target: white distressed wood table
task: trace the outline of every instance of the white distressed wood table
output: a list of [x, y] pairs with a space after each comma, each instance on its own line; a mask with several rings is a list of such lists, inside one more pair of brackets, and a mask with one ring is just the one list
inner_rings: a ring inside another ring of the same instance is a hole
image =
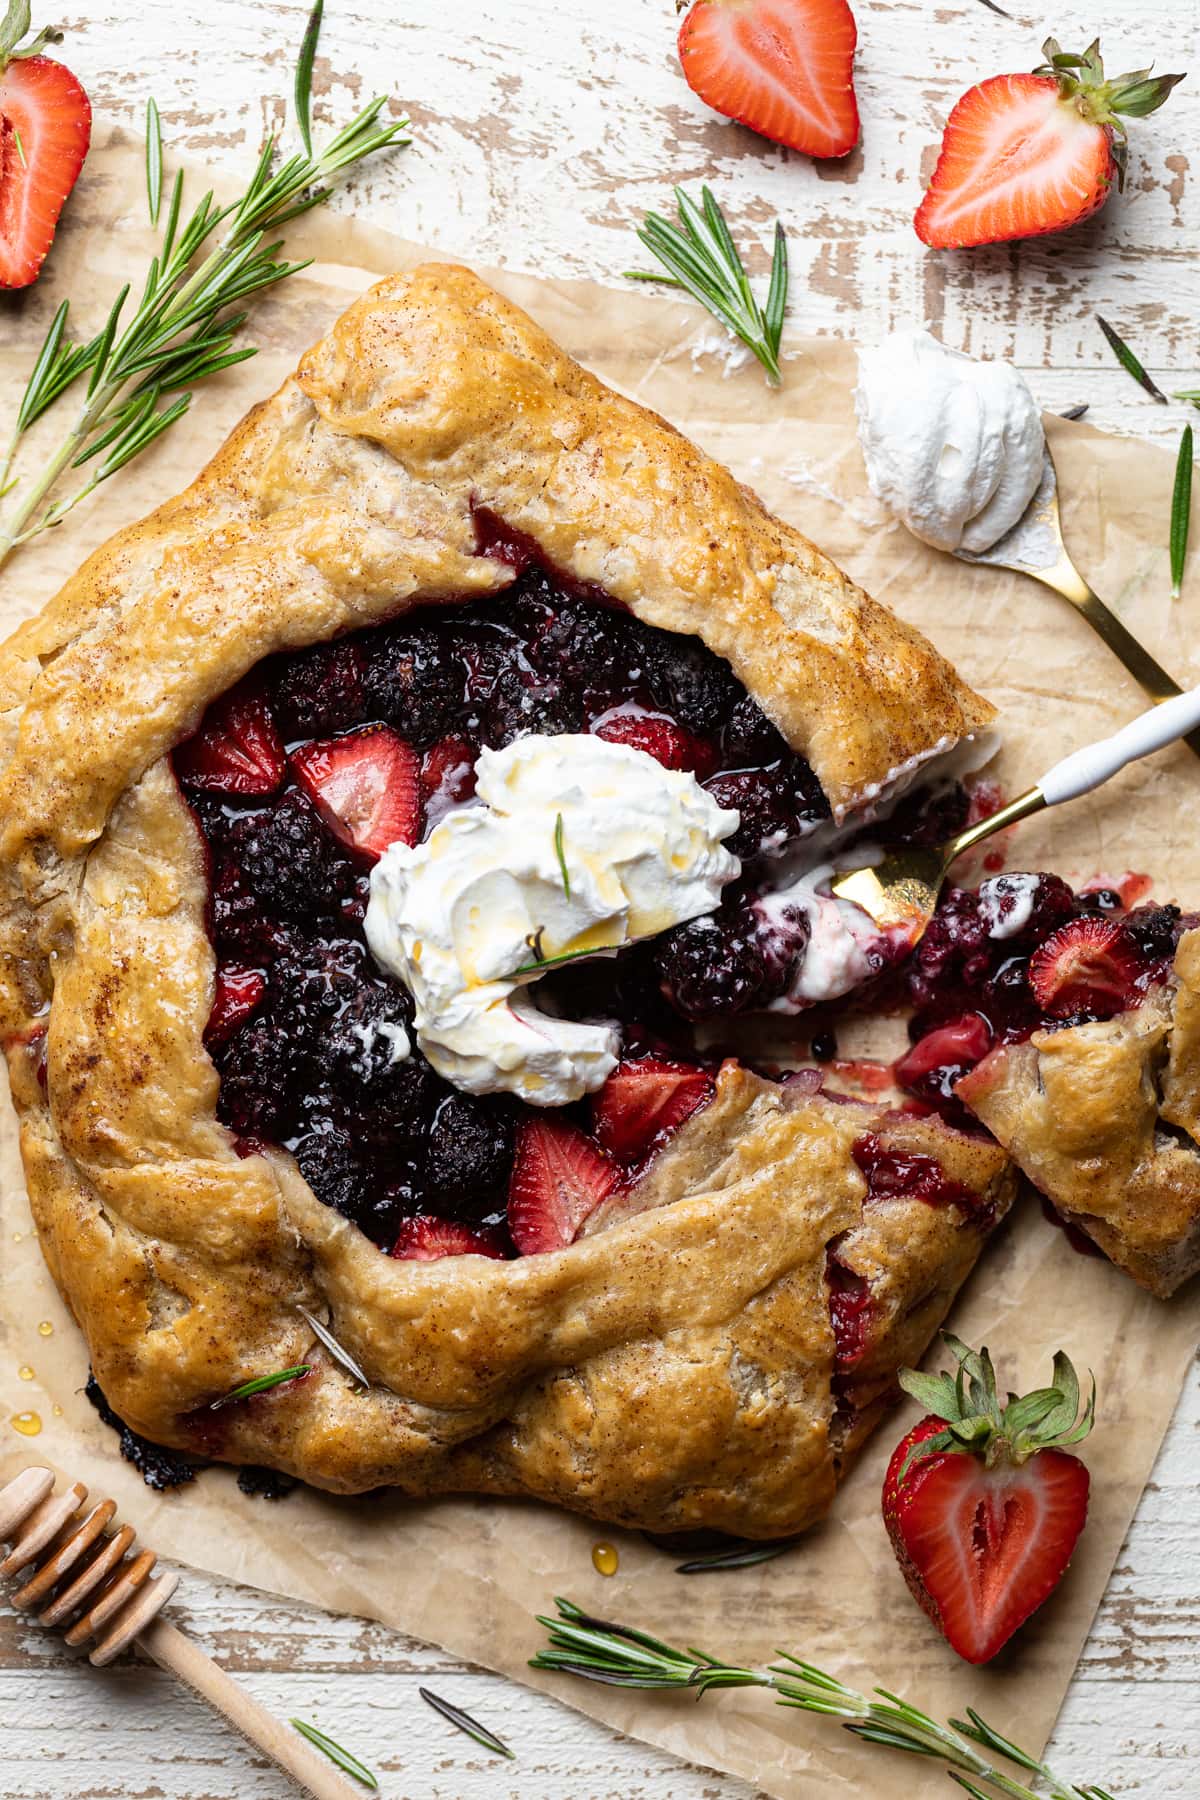
[[[801, 330], [870, 337], [901, 323], [928, 322], [956, 347], [1017, 361], [1048, 408], [1087, 402], [1097, 425], [1174, 445], [1185, 409], [1155, 407], [1111, 360], [1093, 320], [1108, 315], [1167, 389], [1200, 386], [1200, 176], [1191, 164], [1200, 135], [1200, 11], [1195, 0], [1128, 0], [1121, 6], [1058, 0], [1052, 23], [1064, 43], [1081, 47], [1099, 28], [1114, 72], [1152, 60], [1196, 73], [1158, 118], [1137, 125], [1129, 192], [1070, 237], [949, 259], [926, 255], [911, 230], [910, 216], [949, 105], [972, 80], [1035, 62], [1042, 28], [1024, 0], [1007, 0], [1008, 21], [975, 0], [857, 0], [864, 146], [843, 164], [821, 167], [778, 151], [710, 114], [685, 89], [674, 56], [673, 0], [331, 0], [316, 71], [318, 115], [341, 120], [383, 86], [398, 97], [414, 122], [414, 147], [364, 170], [340, 204], [400, 233], [483, 262], [614, 282], [638, 255], [632, 228], [648, 207], [669, 208], [671, 182], [710, 181], [761, 270], [770, 223], [778, 213], [792, 234], [792, 316]], [[387, 1795], [537, 1800], [746, 1800], [749, 1789], [617, 1736], [568, 1709], [384, 1629], [188, 1574], [180, 1621], [275, 1712], [315, 1717], [377, 1769]], [[1052, 1757], [1063, 1770], [1149, 1800], [1193, 1796], [1200, 1725], [1200, 1382], [1195, 1371], [1119, 1562], [1056, 1733]], [[0, 1791], [12, 1799], [284, 1800], [289, 1786], [155, 1671], [131, 1663], [98, 1676], [7, 1613], [0, 1616]], [[304, 19], [303, 5], [259, 0], [96, 0], [67, 14], [65, 55], [101, 109], [139, 128], [147, 95], [157, 97], [173, 148], [245, 168], [265, 129], [280, 122]], [[519, 1751], [519, 1764], [498, 1764], [448, 1728], [417, 1699], [421, 1681], [494, 1723]], [[904, 1792], [904, 1764], [881, 1755], [874, 1799]]]

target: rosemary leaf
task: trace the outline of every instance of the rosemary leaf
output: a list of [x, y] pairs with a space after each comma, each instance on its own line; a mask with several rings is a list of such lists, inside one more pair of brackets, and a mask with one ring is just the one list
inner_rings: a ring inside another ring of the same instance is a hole
[[1059, 416], [1068, 421], [1077, 421], [1083, 418], [1089, 410], [1089, 403], [1079, 403], [1063, 411]]
[[686, 290], [755, 355], [773, 386], [780, 383], [779, 351], [787, 298], [788, 266], [786, 239], [781, 223], [776, 222], [771, 275], [765, 308], [759, 306], [721, 208], [706, 184], [701, 190], [700, 208], [681, 187], [674, 189], [680, 224], [675, 224], [654, 213], [648, 213], [637, 235], [667, 272], [626, 270], [627, 279], [661, 282]]
[[311, 158], [312, 152], [311, 129], [311, 83], [316, 50], [322, 22], [324, 0], [315, 0], [302, 41], [295, 74], [294, 97], [296, 121], [306, 155]]
[[569, 902], [571, 897], [570, 879], [564, 851], [564, 822], [563, 815], [560, 811], [556, 817], [554, 840], [556, 854], [561, 874], [565, 897]]
[[146, 176], [148, 209], [151, 226], [157, 226], [161, 201], [162, 177], [162, 139], [160, 115], [155, 100], [151, 96], [147, 102], [146, 125]]
[[367, 1789], [377, 1792], [379, 1785], [378, 1780], [373, 1771], [317, 1727], [293, 1716], [289, 1721], [293, 1728], [311, 1743], [336, 1765]]
[[20, 163], [24, 170], [28, 167], [27, 159], [20, 130], [15, 125], [12, 127], [14, 143]]
[[297, 1306], [296, 1310], [304, 1319], [317, 1338], [338, 1364], [358, 1382], [364, 1391], [370, 1387], [370, 1382], [358, 1363], [342, 1346], [329, 1328], [303, 1306]]
[[1173, 398], [1187, 402], [1200, 407], [1200, 389], [1188, 390], [1177, 391], [1173, 394]]
[[1154, 399], [1161, 404], [1168, 404], [1167, 397], [1154, 381], [1134, 353], [1109, 323], [1097, 313], [1097, 322], [1104, 336], [1117, 359], [1136, 382]]
[[997, 2], [997, 0], [981, 0], [982, 4], [995, 14], [1005, 19], [1012, 20], [1013, 15], [1004, 10]]
[[280, 1385], [307, 1375], [310, 1371], [310, 1365], [304, 1363], [248, 1380], [210, 1404], [210, 1410], [216, 1410], [226, 1405], [272, 1389]]
[[597, 946], [597, 947], [562, 953], [547, 957], [541, 957], [530, 963], [522, 965], [512, 972], [513, 976], [537, 973], [554, 966], [590, 957], [610, 954], [620, 946]]
[[794, 1546], [800, 1539], [794, 1536], [780, 1540], [737, 1544], [713, 1554], [694, 1558], [677, 1565], [675, 1573], [688, 1575], [748, 1567], [776, 1558]]
[[1170, 551], [1173, 599], [1180, 599], [1187, 558], [1191, 516], [1194, 455], [1194, 429], [1190, 424], [1184, 429], [1177, 461], [1170, 528]]
[[516, 1760], [515, 1753], [506, 1743], [466, 1712], [424, 1687], [419, 1687], [418, 1692], [428, 1705], [484, 1748], [512, 1760]]

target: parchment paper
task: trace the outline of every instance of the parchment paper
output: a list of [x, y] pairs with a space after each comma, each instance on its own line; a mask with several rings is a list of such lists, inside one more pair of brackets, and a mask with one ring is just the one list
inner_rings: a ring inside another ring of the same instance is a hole
[[[741, 1571], [684, 1579], [646, 1542], [529, 1503], [341, 1501], [300, 1490], [279, 1505], [243, 1497], [224, 1469], [162, 1498], [145, 1489], [81, 1394], [87, 1357], [33, 1242], [10, 1113], [0, 1128], [0, 1477], [41, 1459], [105, 1491], [165, 1556], [273, 1591], [384, 1621], [548, 1691], [619, 1728], [785, 1796], [941, 1796], [944, 1774], [852, 1740], [832, 1724], [774, 1707], [766, 1695], [634, 1696], [564, 1678], [533, 1678], [524, 1663], [542, 1640], [532, 1616], [556, 1595], [742, 1661], [768, 1660], [778, 1644], [826, 1665], [857, 1686], [890, 1685], [944, 1717], [971, 1703], [1033, 1750], [1044, 1745], [1167, 1423], [1195, 1342], [1196, 1288], [1164, 1305], [1100, 1262], [1077, 1255], [1029, 1197], [988, 1250], [952, 1321], [967, 1340], [990, 1342], [1012, 1387], [1040, 1384], [1060, 1343], [1099, 1380], [1100, 1423], [1085, 1452], [1094, 1475], [1092, 1516], [1067, 1581], [1012, 1650], [987, 1670], [970, 1670], [950, 1653], [909, 1599], [879, 1520], [880, 1477], [901, 1416], [880, 1431], [843, 1488], [831, 1518], [786, 1558]], [[885, 519], [868, 495], [853, 433], [853, 350], [836, 340], [791, 338], [782, 393], [768, 391], [755, 364], [740, 366], [706, 315], [668, 297], [491, 272], [493, 279], [601, 376], [669, 416], [841, 561], [869, 590], [924, 628], [970, 680], [998, 702], [1009, 745], [995, 771], [1013, 793], [1063, 752], [1134, 716], [1139, 693], [1066, 605], [1026, 580], [940, 558]], [[357, 291], [378, 275], [418, 259], [412, 246], [334, 215], [315, 214], [290, 236], [319, 262], [253, 308], [253, 330], [265, 353], [203, 389], [189, 419], [0, 575], [0, 633], [37, 609], [89, 549], [186, 483], [247, 405], [274, 385]], [[1200, 642], [1187, 620], [1200, 595], [1170, 602], [1167, 562], [1171, 459], [1139, 444], [1054, 424], [1067, 534], [1084, 569], [1182, 681], [1200, 679]], [[71, 294], [75, 330], [96, 329], [123, 279], [139, 280], [149, 254], [139, 149], [102, 130], [42, 282], [0, 309], [0, 419], [10, 419], [37, 340], [61, 294]], [[1139, 867], [1155, 874], [1159, 897], [1200, 899], [1200, 768], [1182, 748], [1122, 777], [1100, 796], [1025, 827], [1009, 863], [1078, 877]], [[592, 1569], [590, 1547], [603, 1536], [619, 1546], [620, 1573], [607, 1581]], [[40, 1436], [20, 1437], [9, 1420], [30, 1409], [42, 1416]], [[520, 1792], [519, 1765], [495, 1791]], [[1104, 1782], [1105, 1769], [1076, 1769], [1076, 1779]], [[792, 318], [803, 327], [803, 291], [793, 295]]]

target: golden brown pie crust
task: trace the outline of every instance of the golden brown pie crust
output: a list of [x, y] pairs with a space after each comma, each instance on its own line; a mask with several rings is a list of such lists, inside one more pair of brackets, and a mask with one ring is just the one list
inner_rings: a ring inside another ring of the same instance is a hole
[[1067, 1221], [1083, 1229], [1113, 1262], [1156, 1295], [1167, 1296], [1200, 1268], [1200, 928], [1183, 934], [1176, 953], [1173, 980], [1153, 990], [1143, 1004], [1110, 1020], [1035, 1034], [1027, 1042], [995, 1050], [955, 1089]]
[[[312, 1193], [284, 1152], [241, 1157], [214, 1113], [218, 1079], [201, 1041], [214, 993], [203, 846], [165, 758], [210, 702], [263, 657], [430, 602], [499, 592], [513, 572], [477, 551], [471, 504], [488, 505], [578, 579], [598, 582], [649, 623], [702, 636], [811, 762], [838, 811], [853, 807], [903, 767], [986, 725], [992, 712], [921, 638], [863, 595], [805, 540], [661, 420], [605, 389], [468, 271], [439, 265], [382, 283], [352, 307], [272, 398], [253, 410], [187, 492], [101, 548], [39, 616], [0, 650], [0, 1005], [34, 1216], [49, 1264], [86, 1337], [100, 1384], [121, 1416], [153, 1440], [288, 1470], [328, 1489], [527, 1492], [612, 1520], [667, 1529], [707, 1525], [767, 1537], [806, 1526], [828, 1506], [842, 1458], [864, 1435], [899, 1363], [918, 1355], [978, 1253], [983, 1229], [964, 1210], [908, 1200], [869, 1205], [849, 1146], [866, 1130], [910, 1136], [999, 1217], [1014, 1181], [1003, 1152], [927, 1123], [793, 1093], [727, 1068], [715, 1104], [681, 1131], [636, 1191], [636, 1210], [563, 1252], [505, 1263], [463, 1257], [430, 1264], [391, 1261]], [[829, 1241], [870, 1281], [880, 1313], [867, 1353], [838, 1405], [824, 1265]], [[207, 1404], [245, 1379], [304, 1359], [315, 1365], [308, 1380], [214, 1413]], [[323, 1314], [372, 1379], [365, 1394], [315, 1345], [296, 1305]]]

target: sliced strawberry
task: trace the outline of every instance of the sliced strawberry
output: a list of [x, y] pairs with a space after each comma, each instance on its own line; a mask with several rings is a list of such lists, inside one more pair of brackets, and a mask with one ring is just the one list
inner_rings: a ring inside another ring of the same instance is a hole
[[896, 1063], [894, 1073], [899, 1085], [906, 1087], [938, 1069], [973, 1066], [986, 1055], [992, 1044], [992, 1033], [986, 1021], [978, 1013], [969, 1013], [927, 1033]]
[[342, 841], [375, 861], [392, 843], [416, 844], [420, 825], [420, 765], [416, 752], [390, 728], [381, 726], [337, 738], [310, 743], [293, 752], [291, 760], [296, 776], [328, 825]]
[[216, 975], [214, 998], [205, 1033], [205, 1043], [218, 1045], [228, 1039], [257, 1008], [265, 990], [265, 978], [259, 970], [228, 963], [219, 968]]
[[447, 736], [434, 743], [426, 752], [422, 760], [420, 778], [422, 796], [426, 806], [443, 812], [471, 797], [475, 791], [475, 767], [479, 750], [461, 737]]
[[616, 1169], [591, 1138], [565, 1121], [548, 1114], [528, 1117], [519, 1126], [508, 1198], [508, 1224], [513, 1239], [522, 1256], [558, 1250], [572, 1243], [590, 1214], [616, 1189], [618, 1178]]
[[36, 279], [52, 241], [61, 210], [74, 185], [88, 151], [91, 131], [91, 107], [84, 89], [66, 66], [32, 52], [41, 38], [22, 51], [8, 34], [28, 21], [18, 5], [0, 23], [0, 288], [24, 288]]
[[649, 754], [665, 767], [704, 776], [712, 772], [717, 758], [712, 747], [686, 730], [668, 715], [635, 711], [620, 711], [608, 715], [595, 726], [595, 734], [606, 741], [625, 745]]
[[245, 682], [209, 707], [197, 734], [178, 746], [174, 754], [174, 768], [179, 779], [190, 788], [250, 797], [264, 797], [276, 791], [286, 775], [286, 755], [270, 711], [259, 688]]
[[430, 1261], [449, 1256], [478, 1255], [500, 1260], [504, 1254], [491, 1238], [448, 1219], [427, 1215], [416, 1215], [401, 1221], [399, 1233], [390, 1253], [396, 1259]]
[[704, 1070], [682, 1063], [648, 1058], [620, 1063], [592, 1100], [593, 1131], [603, 1149], [627, 1165], [639, 1164], [715, 1094], [715, 1083]]
[[1096, 44], [1081, 57], [1063, 56], [1054, 40], [1046, 41], [1046, 63], [1033, 73], [997, 76], [970, 89], [955, 106], [948, 121], [932, 182], [914, 220], [918, 236], [933, 248], [958, 248], [1054, 233], [1087, 219], [1105, 204], [1115, 177], [1123, 180], [1125, 161], [1123, 114], [1139, 117], [1161, 106], [1182, 76], [1149, 77], [1147, 69], [1107, 82]]
[[853, 64], [857, 33], [848, 0], [696, 0], [684, 18], [678, 37], [678, 52], [687, 84], [706, 104], [773, 141], [818, 158], [844, 157], [859, 140], [860, 126], [853, 84]]
[[1109, 1017], [1131, 1005], [1134, 997], [1133, 984], [1140, 970], [1136, 947], [1120, 922], [1091, 915], [1067, 922], [1038, 948], [1030, 962], [1028, 979], [1039, 1007], [1050, 1017], [1066, 1018], [1083, 1011]]

